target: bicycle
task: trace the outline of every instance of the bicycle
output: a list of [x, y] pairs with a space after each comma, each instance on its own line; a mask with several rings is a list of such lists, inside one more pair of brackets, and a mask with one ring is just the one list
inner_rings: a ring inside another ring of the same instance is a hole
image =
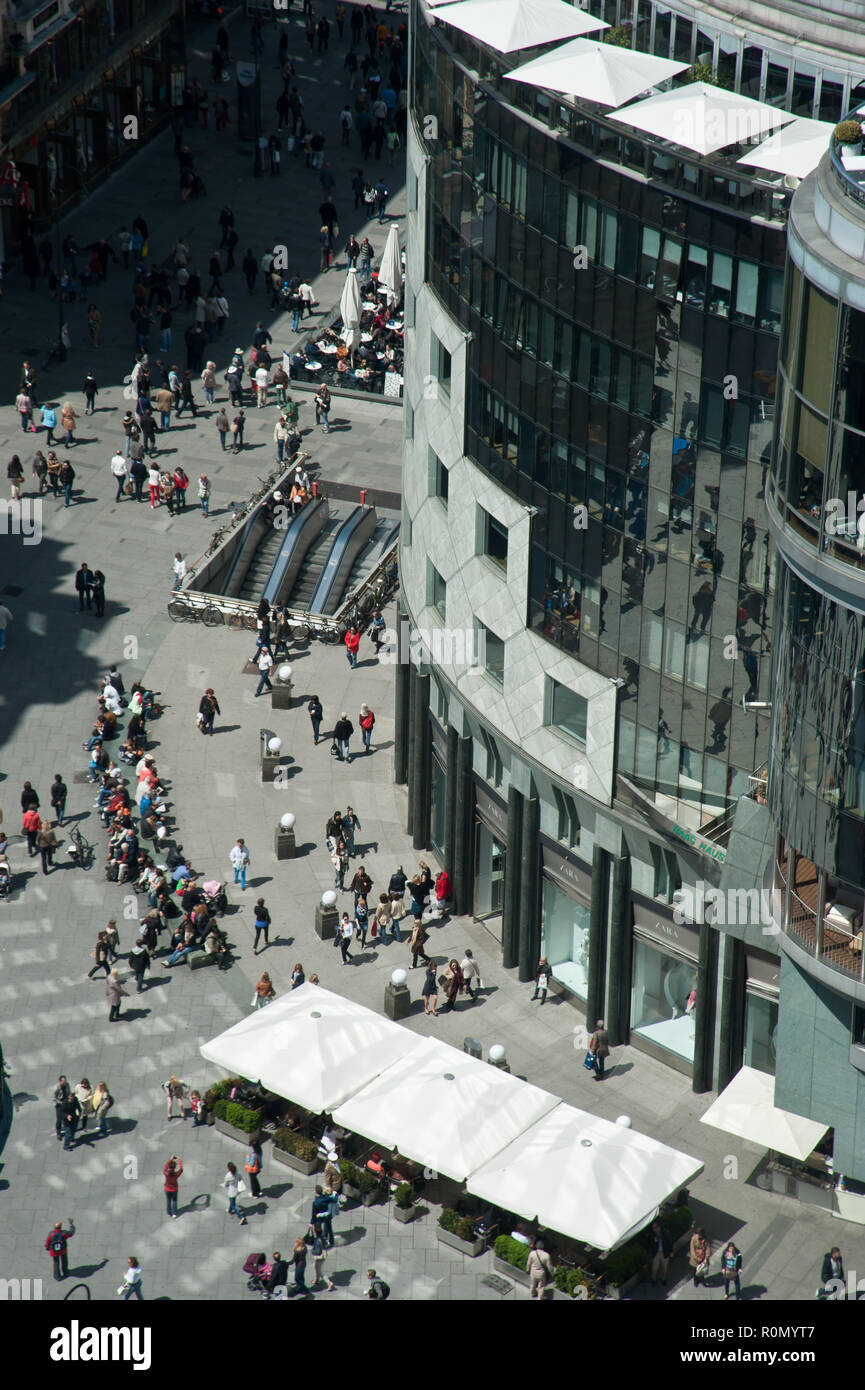
[[167, 610], [170, 617], [174, 622], [197, 621], [197, 609], [185, 599], [174, 598], [169, 602]]
[[201, 609], [199, 615], [204, 624], [212, 627], [223, 624], [225, 620], [225, 616], [221, 609], [216, 604], [210, 603], [204, 605]]
[[213, 535], [205, 555], [209, 556], [214, 553], [219, 546], [226, 533], [230, 528], [229, 523], [218, 529]]
[[73, 825], [70, 830], [70, 844], [67, 851], [75, 863], [85, 870], [91, 867], [93, 860], [93, 847], [82, 835], [77, 825]]

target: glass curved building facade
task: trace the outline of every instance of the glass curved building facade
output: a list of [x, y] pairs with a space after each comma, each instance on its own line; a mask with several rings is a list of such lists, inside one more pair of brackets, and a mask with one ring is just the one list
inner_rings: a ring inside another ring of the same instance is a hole
[[[418, 847], [434, 844], [452, 872], [458, 908], [486, 921], [507, 965], [529, 980], [543, 952], [556, 982], [621, 1042], [631, 1041], [692, 1075], [695, 1089], [726, 1083], [742, 1063], [776, 1068], [779, 1000], [777, 943], [755, 919], [728, 933], [677, 910], [685, 888], [726, 884], [743, 859], [734, 836], [744, 814], [748, 841], [772, 860], [772, 831], [763, 794], [769, 743], [776, 568], [765, 500], [778, 414], [779, 348], [785, 303], [786, 224], [795, 183], [737, 163], [741, 148], [701, 157], [615, 122], [595, 106], [515, 82], [507, 74], [532, 54], [504, 55], [447, 25], [447, 11], [412, 8], [406, 283], [406, 431], [401, 569], [402, 618], [426, 635], [428, 660], [397, 669], [397, 779], [409, 785], [409, 825]], [[777, 33], [679, 3], [673, 8], [620, 2], [588, 7], [615, 28], [609, 40], [690, 64], [691, 73], [796, 113], [837, 120], [859, 95], [855, 54], [810, 54], [784, 30], [794, 13], [781, 6]]]

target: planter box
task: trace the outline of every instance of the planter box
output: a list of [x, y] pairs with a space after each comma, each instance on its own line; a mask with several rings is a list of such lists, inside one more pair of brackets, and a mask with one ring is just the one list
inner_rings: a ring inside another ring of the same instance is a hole
[[415, 1219], [418, 1213], [417, 1207], [413, 1205], [407, 1208], [402, 1208], [394, 1204], [393, 1209], [393, 1213], [396, 1220], [402, 1223], [408, 1223]]
[[346, 1181], [344, 1181], [342, 1190], [346, 1198], [359, 1202], [361, 1201], [361, 1191]]
[[621, 1300], [627, 1298], [632, 1291], [641, 1283], [646, 1273], [645, 1268], [632, 1276], [620, 1286], [614, 1286], [608, 1283], [605, 1285], [607, 1294], [610, 1298]]
[[360, 1198], [361, 1202], [364, 1207], [370, 1207], [380, 1202], [382, 1198], [381, 1190], [377, 1187], [369, 1191], [362, 1193]]
[[319, 1160], [317, 1156], [311, 1160], [304, 1160], [289, 1152], [272, 1145], [269, 1152], [272, 1159], [304, 1175], [311, 1175], [319, 1169]]
[[530, 1277], [528, 1273], [494, 1255], [493, 1262], [493, 1266], [496, 1271], [503, 1274], [515, 1282], [526, 1287], [530, 1287]]
[[464, 1255], [471, 1258], [477, 1257], [484, 1253], [485, 1241], [482, 1237], [471, 1241], [466, 1241], [452, 1233], [437, 1227], [437, 1234], [438, 1241], [458, 1251]]
[[256, 1130], [249, 1132], [236, 1128], [217, 1116], [214, 1116], [214, 1124], [219, 1132], [248, 1146], [253, 1142], [260, 1142], [263, 1136], [261, 1130]]

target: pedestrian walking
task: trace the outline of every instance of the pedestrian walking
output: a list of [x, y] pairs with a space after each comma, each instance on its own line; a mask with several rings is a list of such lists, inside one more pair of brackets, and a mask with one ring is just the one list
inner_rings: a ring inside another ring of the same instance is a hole
[[92, 372], [88, 372], [84, 380], [83, 387], [83, 393], [85, 397], [85, 415], [92, 415], [95, 411], [95, 398], [98, 392], [98, 387], [97, 382]]
[[295, 1239], [293, 1253], [289, 1262], [294, 1268], [294, 1288], [308, 1293], [305, 1277], [307, 1258], [307, 1247], [304, 1237], [300, 1236]]
[[460, 965], [456, 959], [452, 958], [449, 962], [446, 973], [447, 985], [447, 1001], [442, 1012], [448, 1012], [453, 1010], [458, 995], [464, 991], [465, 984]]
[[530, 1298], [535, 1299], [543, 1299], [545, 1288], [553, 1281], [555, 1273], [551, 1258], [542, 1241], [538, 1240], [530, 1251], [526, 1263], [526, 1271], [529, 1275], [530, 1281]]
[[353, 623], [349, 627], [344, 639], [344, 643], [346, 650], [347, 659], [352, 669], [356, 668], [360, 636], [358, 629]]
[[258, 667], [260, 674], [259, 684], [255, 693], [256, 697], [263, 693], [265, 689], [269, 691], [273, 689], [269, 676], [269, 672], [274, 663], [273, 658], [267, 648], [262, 648], [259, 654], [258, 661]]
[[355, 832], [362, 828], [359, 819], [351, 806], [347, 805], [345, 814], [342, 818], [342, 832], [345, 842], [347, 853], [352, 859], [355, 855]]
[[209, 504], [211, 489], [209, 480], [206, 474], [201, 474], [198, 481], [197, 493], [202, 514], [206, 518], [209, 512]]
[[[437, 1016], [438, 990], [438, 982], [436, 974], [436, 964], [434, 959], [426, 958], [426, 970], [421, 992], [424, 1002], [424, 1012], [428, 1015]], [[411, 941], [414, 942], [414, 933]]]
[[108, 1137], [108, 1114], [114, 1103], [106, 1082], [102, 1081], [98, 1085], [94, 1094], [92, 1102], [94, 1112], [99, 1124], [99, 1131], [100, 1137]]
[[129, 962], [130, 968], [136, 980], [136, 992], [140, 994], [143, 990], [144, 975], [150, 964], [150, 957], [143, 940], [140, 936], [129, 954]]
[[589, 1052], [594, 1059], [594, 1078], [601, 1081], [604, 1077], [604, 1068], [606, 1059], [610, 1054], [609, 1035], [604, 1026], [603, 1019], [596, 1021], [596, 1026], [589, 1043]]
[[320, 727], [323, 717], [323, 709], [318, 695], [313, 695], [307, 706], [308, 711], [312, 726], [314, 738], [314, 745], [318, 744]]
[[235, 1163], [229, 1162], [221, 1186], [225, 1189], [228, 1200], [228, 1213], [236, 1216], [242, 1225], [248, 1224], [246, 1218], [239, 1209], [237, 1205], [238, 1195], [246, 1190], [243, 1181], [239, 1178]]
[[182, 585], [187, 573], [187, 566], [181, 552], [176, 552], [172, 566], [174, 577], [172, 585], [172, 592], [176, 592]]
[[359, 723], [366, 755], [371, 752], [371, 738], [373, 729], [375, 722], [375, 717], [374, 713], [366, 704], [362, 704], [360, 708], [359, 717]]
[[111, 457], [110, 466], [116, 485], [115, 503], [119, 502], [124, 495], [129, 476], [127, 459], [119, 450]]
[[23, 467], [19, 456], [16, 453], [13, 457], [7, 467], [7, 477], [10, 483], [10, 489], [11, 499], [14, 501], [20, 500], [24, 475]]
[[532, 998], [532, 1002], [540, 996], [540, 1002], [542, 1006], [545, 1003], [547, 994], [550, 970], [548, 959], [542, 955], [538, 965], [535, 976], [535, 988]]
[[179, 1179], [183, 1172], [183, 1162], [178, 1156], [171, 1156], [163, 1167], [163, 1183], [166, 1205], [166, 1214], [171, 1219], [178, 1219], [178, 1197]]
[[367, 1277], [369, 1284], [366, 1295], [369, 1300], [374, 1301], [384, 1301], [388, 1299], [390, 1295], [390, 1289], [386, 1282], [377, 1275], [377, 1271], [373, 1268], [367, 1269]]
[[672, 1254], [673, 1242], [668, 1228], [659, 1220], [654, 1220], [651, 1229], [651, 1247], [652, 1253], [650, 1271], [652, 1283], [666, 1284], [669, 1261]]
[[74, 443], [74, 433], [78, 418], [78, 414], [74, 410], [70, 402], [66, 401], [61, 408], [61, 427], [65, 434], [65, 438], [64, 442], [67, 447], [71, 447]]
[[74, 1223], [69, 1217], [69, 1230], [64, 1230], [61, 1222], [56, 1222], [45, 1242], [45, 1249], [51, 1254], [53, 1262], [53, 1275], [55, 1280], [59, 1281], [68, 1277], [68, 1241], [76, 1235]]
[[93, 575], [93, 582], [92, 593], [95, 615], [100, 618], [104, 616], [105, 602], [105, 577], [101, 570], [97, 569]]
[[106, 985], [106, 996], [109, 1002], [109, 1022], [119, 1021], [120, 1015], [120, 1000], [124, 997], [128, 997], [120, 982], [118, 971], [116, 969], [111, 972]]
[[259, 1179], [263, 1162], [260, 1142], [254, 1141], [250, 1145], [250, 1150], [245, 1161], [245, 1168], [250, 1184], [251, 1195], [257, 1198], [261, 1196], [261, 1189]]
[[221, 710], [217, 699], [212, 688], [207, 688], [199, 703], [199, 726], [204, 735], [213, 735], [214, 729], [214, 719], [217, 714], [221, 716]]
[[63, 1136], [63, 1116], [65, 1103], [70, 1093], [69, 1083], [65, 1075], [61, 1075], [53, 1093], [53, 1101], [55, 1116], [55, 1132], [58, 1142]]
[[354, 732], [354, 726], [343, 711], [334, 728], [334, 745], [337, 750], [336, 756], [341, 760], [351, 761], [350, 750], [350, 740]]
[[234, 880], [235, 884], [240, 881], [242, 890], [245, 890], [247, 869], [250, 863], [250, 856], [249, 851], [243, 839], [239, 838], [230, 852], [229, 858], [234, 870]]
[[721, 1256], [721, 1271], [725, 1289], [725, 1300], [730, 1298], [730, 1284], [733, 1283], [735, 1287], [735, 1300], [739, 1300], [741, 1296], [741, 1282], [740, 1277], [742, 1265], [742, 1256], [734, 1242], [730, 1240], [725, 1247]]
[[89, 610], [92, 605], [92, 592], [93, 574], [86, 561], [82, 563], [75, 575], [75, 588], [79, 597], [79, 611], [84, 611], [85, 603]]
[[241, 408], [235, 416], [231, 424], [231, 431], [233, 439], [232, 453], [237, 454], [242, 450], [244, 442], [245, 411]]
[[56, 772], [50, 791], [50, 802], [55, 814], [58, 825], [62, 826], [68, 792], [60, 774]]
[[136, 1255], [129, 1255], [127, 1259], [127, 1264], [121, 1287], [118, 1291], [119, 1296], [126, 1301], [135, 1296], [138, 1300], [143, 1300], [142, 1287], [142, 1270]]
[[696, 1289], [701, 1281], [705, 1282], [709, 1270], [710, 1256], [710, 1245], [704, 1227], [697, 1227], [691, 1237], [689, 1245], [689, 1262], [693, 1272], [693, 1284]]
[[82, 1133], [86, 1131], [88, 1115], [92, 1113], [93, 1092], [88, 1079], [85, 1077], [79, 1082], [74, 1091], [75, 1096], [78, 1101], [80, 1110], [81, 1128]]
[[47, 874], [49, 867], [55, 866], [53, 857], [58, 846], [58, 842], [50, 821], [42, 819], [37, 836], [37, 845], [41, 858], [43, 874]]
[[269, 930], [271, 923], [271, 916], [262, 897], [256, 901], [254, 912], [254, 941], [253, 954], [257, 956], [259, 938], [263, 934], [266, 948], [269, 944]]
[[277, 996], [268, 972], [263, 972], [260, 978], [256, 984], [251, 1007], [255, 1010], [265, 1007]]
[[242, 271], [246, 279], [249, 294], [253, 296], [259, 267], [257, 261], [251, 248], [248, 249], [242, 263]]
[[826, 1296], [837, 1298], [845, 1293], [845, 1276], [842, 1257], [840, 1249], [836, 1246], [824, 1255], [821, 1267], [820, 1283], [815, 1296], [819, 1299]]
[[[310, 1248], [313, 1260], [314, 1278], [312, 1286], [314, 1289], [324, 1282], [326, 1291], [333, 1291], [336, 1287], [335, 1283], [323, 1272], [327, 1256], [327, 1246], [323, 1235], [315, 1231]], [[322, 1190], [317, 1188], [317, 1192]]]
[[[478, 965], [473, 956], [473, 951], [466, 947], [464, 957], [460, 964], [465, 989], [473, 1003], [477, 999], [480, 986], [480, 973]], [[477, 986], [473, 989], [473, 982], [477, 981]]]
[[62, 1113], [63, 1129], [63, 1149], [70, 1152], [73, 1147], [73, 1140], [81, 1114], [80, 1104], [74, 1092], [70, 1091], [64, 1100]]
[[104, 969], [106, 977], [110, 978], [111, 972], [108, 959], [109, 955], [108, 937], [104, 931], [100, 931], [94, 948], [91, 955], [95, 963], [88, 973], [88, 979], [92, 979], [97, 970]]
[[27, 838], [28, 857], [33, 857], [37, 852], [37, 837], [42, 824], [38, 811], [32, 807], [27, 807], [22, 817], [22, 829]]
[[353, 937], [354, 929], [353, 924], [347, 913], [344, 912], [341, 919], [336, 940], [338, 940], [341, 952], [342, 960], [344, 964], [352, 959], [349, 949]]
[[409, 947], [412, 957], [412, 969], [416, 968], [419, 955], [427, 966], [431, 963], [424, 949], [425, 943], [430, 938], [419, 917], [414, 924], [409, 939]]

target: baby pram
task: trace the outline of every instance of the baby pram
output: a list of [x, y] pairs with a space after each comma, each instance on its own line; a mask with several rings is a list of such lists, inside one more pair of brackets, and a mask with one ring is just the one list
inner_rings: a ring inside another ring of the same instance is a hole
[[247, 1281], [247, 1287], [250, 1291], [265, 1292], [265, 1285], [272, 1271], [272, 1265], [268, 1263], [264, 1252], [252, 1252], [244, 1263], [243, 1270], [249, 1277]]

